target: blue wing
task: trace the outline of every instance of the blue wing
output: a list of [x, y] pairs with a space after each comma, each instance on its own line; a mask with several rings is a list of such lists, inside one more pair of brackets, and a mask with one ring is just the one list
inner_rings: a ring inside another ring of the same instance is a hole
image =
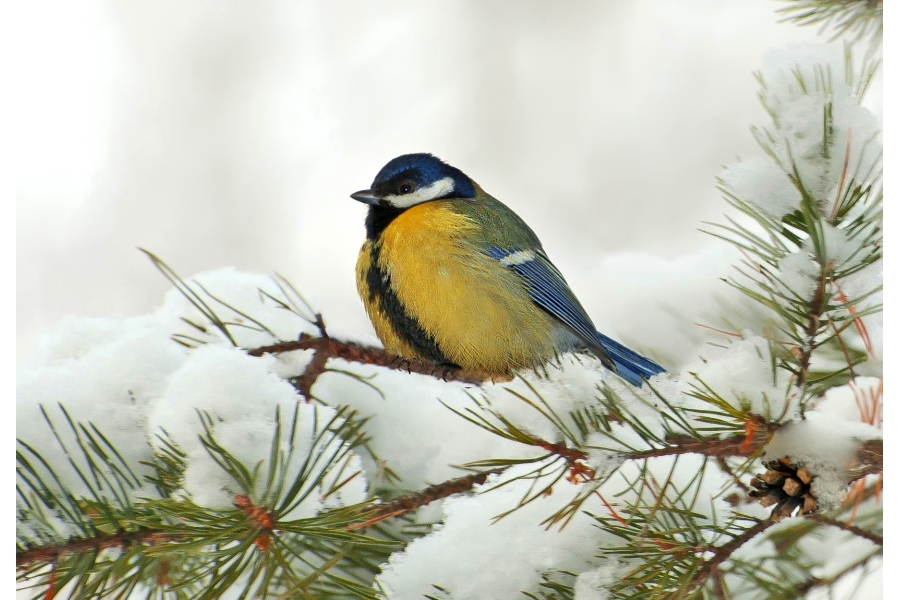
[[661, 366], [598, 332], [592, 322], [560, 273], [541, 249], [527, 250], [516, 250], [489, 248], [488, 254], [521, 276], [527, 284], [529, 295], [534, 302], [564, 324], [588, 345], [606, 365], [635, 386], [641, 386], [642, 380], [665, 371]]

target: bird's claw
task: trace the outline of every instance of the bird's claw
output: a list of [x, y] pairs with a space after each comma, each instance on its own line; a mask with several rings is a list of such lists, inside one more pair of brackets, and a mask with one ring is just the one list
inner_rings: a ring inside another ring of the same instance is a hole
[[444, 381], [448, 381], [448, 376], [462, 369], [460, 366], [454, 363], [447, 363], [439, 363], [435, 364], [431, 372], [431, 375], [434, 376], [436, 371], [441, 370], [440, 378]]

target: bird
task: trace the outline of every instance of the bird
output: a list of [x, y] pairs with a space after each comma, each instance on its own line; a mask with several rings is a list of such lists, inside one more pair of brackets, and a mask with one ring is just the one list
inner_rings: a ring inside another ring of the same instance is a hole
[[513, 210], [487, 193], [463, 172], [429, 153], [404, 154], [389, 161], [377, 174], [370, 188], [350, 194], [352, 198], [369, 206], [365, 222], [366, 236], [356, 263], [356, 283], [363, 305], [385, 350], [408, 359], [415, 359], [488, 377], [509, 380], [518, 372], [540, 369], [568, 352], [590, 353], [606, 368], [638, 388], [649, 378], [665, 371], [660, 365], [600, 333], [558, 269], [552, 264], [536, 234]]

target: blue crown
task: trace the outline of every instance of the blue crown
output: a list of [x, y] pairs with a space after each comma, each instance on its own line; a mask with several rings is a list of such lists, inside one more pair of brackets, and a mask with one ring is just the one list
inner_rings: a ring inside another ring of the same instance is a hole
[[399, 156], [388, 162], [377, 174], [371, 188], [377, 192], [384, 192], [391, 193], [399, 181], [411, 181], [418, 187], [424, 187], [448, 177], [454, 180], [454, 197], [470, 198], [475, 196], [475, 190], [470, 178], [458, 169], [442, 161], [430, 153], [414, 153]]

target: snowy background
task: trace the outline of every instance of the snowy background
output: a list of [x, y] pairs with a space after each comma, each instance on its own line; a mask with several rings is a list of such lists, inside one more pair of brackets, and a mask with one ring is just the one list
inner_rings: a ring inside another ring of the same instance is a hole
[[[758, 153], [747, 127], [763, 120], [752, 72], [760, 67], [764, 50], [798, 40], [823, 40], [814, 29], [776, 22], [778, 3], [766, 0], [651, 0], [579, 2], [297, 2], [37, 1], [19, 4], [18, 68], [17, 331], [19, 359], [64, 315], [106, 316], [144, 314], [158, 307], [167, 285], [136, 247], [150, 248], [184, 275], [231, 265], [248, 272], [281, 272], [323, 308], [328, 322], [357, 332], [372, 332], [356, 294], [352, 268], [363, 234], [364, 208], [347, 195], [368, 186], [378, 169], [395, 154], [429, 150], [462, 169], [530, 222], [602, 331], [645, 348], [675, 343], [673, 353], [691, 348], [683, 324], [694, 321], [730, 260], [697, 227], [723, 212], [713, 181], [722, 166]], [[880, 83], [869, 96], [880, 116]], [[635, 268], [647, 274], [638, 283]]]

